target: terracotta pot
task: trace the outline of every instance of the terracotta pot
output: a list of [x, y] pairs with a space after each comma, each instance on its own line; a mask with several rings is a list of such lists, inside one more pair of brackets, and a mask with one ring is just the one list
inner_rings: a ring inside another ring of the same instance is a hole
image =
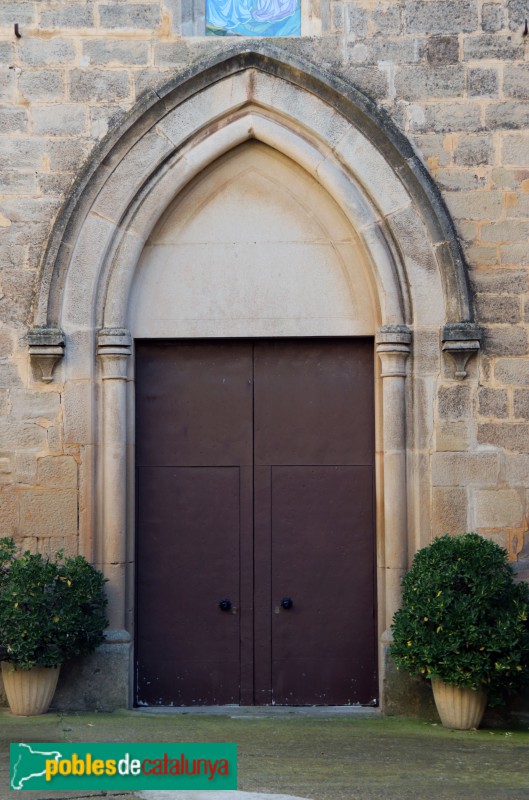
[[60, 666], [54, 668], [36, 667], [29, 670], [16, 669], [8, 662], [2, 662], [2, 675], [6, 694], [11, 712], [16, 715], [29, 716], [43, 714], [48, 710], [56, 688], [60, 670]]
[[431, 680], [432, 688], [437, 709], [443, 726], [451, 729], [467, 730], [479, 727], [487, 704], [487, 695], [484, 689], [476, 691], [471, 689], [447, 684], [440, 680]]

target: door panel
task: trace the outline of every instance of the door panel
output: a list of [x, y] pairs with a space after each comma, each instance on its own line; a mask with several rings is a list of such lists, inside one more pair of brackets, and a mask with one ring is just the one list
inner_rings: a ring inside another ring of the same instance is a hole
[[[326, 704], [371, 703], [376, 693], [375, 600], [373, 486], [374, 423], [373, 402], [373, 348], [371, 340], [326, 340], [195, 341], [170, 343], [137, 342], [137, 649], [137, 701], [149, 704]], [[220, 611], [217, 601], [228, 596], [237, 612]], [[293, 608], [282, 609], [281, 598], [293, 597]]]
[[304, 464], [308, 465], [373, 464], [374, 445], [373, 348], [371, 340], [336, 340], [264, 341], [255, 343], [255, 465]]
[[[376, 657], [373, 638], [373, 535], [372, 469], [364, 466], [304, 467], [273, 467], [272, 473], [272, 682], [274, 703], [292, 705], [371, 703], [376, 696]], [[294, 605], [286, 610], [281, 604], [282, 598], [290, 598]]]
[[252, 428], [253, 381], [252, 344], [247, 342], [210, 343], [201, 341], [158, 344], [136, 343], [137, 369], [137, 422], [139, 427], [136, 448], [136, 464], [144, 466], [212, 466], [253, 465]]
[[[138, 543], [138, 573], [137, 652], [138, 678], [137, 697], [140, 704], [182, 705], [238, 703], [240, 682], [239, 513], [239, 470], [235, 468], [200, 468], [140, 467], [138, 471], [138, 526], [141, 533]], [[233, 604], [233, 612], [220, 610], [219, 600], [229, 598]]]

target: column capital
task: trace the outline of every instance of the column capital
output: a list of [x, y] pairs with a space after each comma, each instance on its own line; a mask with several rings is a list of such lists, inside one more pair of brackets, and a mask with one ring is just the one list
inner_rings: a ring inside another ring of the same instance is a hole
[[376, 334], [376, 349], [382, 363], [381, 377], [405, 377], [406, 373], [406, 361], [411, 351], [411, 332], [407, 326], [403, 325], [397, 325], [393, 326], [383, 326], [379, 328]]
[[125, 380], [127, 377], [127, 371], [128, 359], [132, 352], [132, 338], [129, 330], [122, 328], [103, 328], [98, 331], [97, 338], [97, 355], [101, 361], [103, 372], [103, 380]]
[[53, 371], [59, 360], [63, 358], [65, 349], [65, 334], [61, 329], [48, 327], [36, 327], [29, 330], [28, 335], [29, 351], [31, 363], [37, 367], [41, 373], [41, 381], [50, 383], [53, 379]]

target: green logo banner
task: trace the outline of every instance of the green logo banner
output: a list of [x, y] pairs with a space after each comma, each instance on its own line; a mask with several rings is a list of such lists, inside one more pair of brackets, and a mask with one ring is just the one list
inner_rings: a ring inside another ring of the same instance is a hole
[[212, 744], [168, 743], [145, 744], [135, 743], [16, 743], [10, 745], [10, 789], [19, 790], [97, 790], [112, 791], [157, 789], [233, 790], [237, 788], [237, 746], [233, 743]]

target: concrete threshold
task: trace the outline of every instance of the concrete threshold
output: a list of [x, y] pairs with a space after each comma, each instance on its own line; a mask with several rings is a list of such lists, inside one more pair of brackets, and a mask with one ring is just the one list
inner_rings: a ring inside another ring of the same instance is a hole
[[161, 715], [169, 714], [178, 715], [213, 715], [228, 716], [235, 719], [240, 718], [250, 719], [276, 717], [301, 717], [306, 718], [337, 717], [372, 718], [382, 715], [379, 707], [357, 706], [251, 706], [224, 705], [222, 706], [189, 706], [185, 707], [161, 706], [141, 706], [133, 709], [134, 713]]

